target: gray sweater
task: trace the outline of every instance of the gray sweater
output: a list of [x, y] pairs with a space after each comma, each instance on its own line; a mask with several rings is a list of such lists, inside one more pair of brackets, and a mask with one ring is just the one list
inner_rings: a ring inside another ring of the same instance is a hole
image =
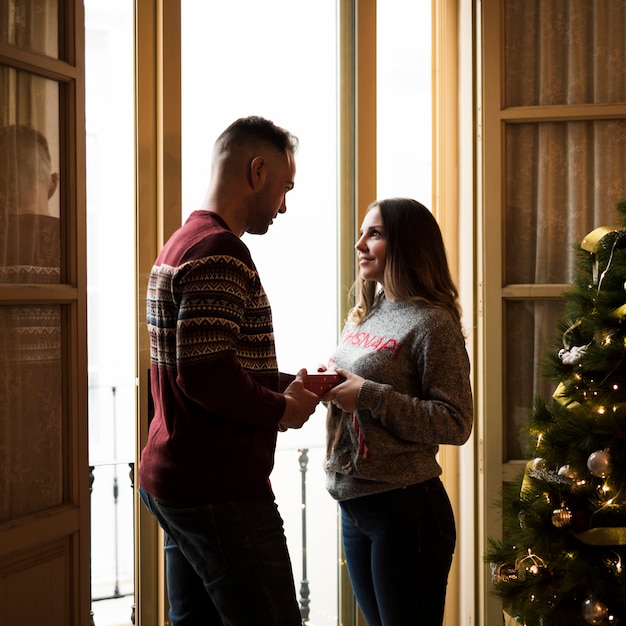
[[332, 360], [337, 365], [366, 379], [358, 394], [354, 414], [347, 413], [330, 404], [327, 419], [327, 489], [336, 500], [344, 500], [406, 486], [438, 476], [443, 472], [436, 459], [439, 444], [460, 445], [466, 442], [471, 432], [473, 417], [473, 405], [469, 374], [469, 361], [461, 328], [446, 310], [419, 301], [405, 302], [390, 302], [383, 300], [357, 328], [349, 322], [344, 329]]

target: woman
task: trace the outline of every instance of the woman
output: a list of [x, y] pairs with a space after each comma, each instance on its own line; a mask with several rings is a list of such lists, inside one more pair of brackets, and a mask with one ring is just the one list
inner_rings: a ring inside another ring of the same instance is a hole
[[322, 399], [329, 403], [327, 423], [327, 490], [341, 505], [344, 553], [356, 599], [369, 626], [442, 625], [446, 588], [456, 539], [455, 524], [450, 502], [439, 476], [443, 472], [436, 459], [439, 444], [463, 445], [471, 433], [473, 412], [468, 359], [461, 324], [457, 290], [451, 278], [441, 233], [433, 215], [421, 204], [413, 199], [395, 198], [373, 202], [364, 218], [358, 243], [359, 278], [355, 284], [356, 300], [330, 364], [346, 380], [326, 393]]

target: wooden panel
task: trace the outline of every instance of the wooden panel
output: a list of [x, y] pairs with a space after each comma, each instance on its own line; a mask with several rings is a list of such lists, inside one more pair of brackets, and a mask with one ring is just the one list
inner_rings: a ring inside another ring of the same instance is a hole
[[69, 597], [67, 593], [72, 559], [69, 540], [63, 540], [45, 545], [27, 552], [16, 553], [0, 561], [0, 623], [15, 626], [32, 626], [36, 624], [44, 624], [48, 626], [70, 626], [76, 622], [72, 621]]

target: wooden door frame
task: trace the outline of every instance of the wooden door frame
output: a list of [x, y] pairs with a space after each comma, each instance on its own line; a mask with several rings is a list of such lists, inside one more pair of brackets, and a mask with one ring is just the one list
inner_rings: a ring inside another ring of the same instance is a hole
[[[180, 0], [135, 0], [135, 125], [136, 147], [136, 357], [137, 398], [135, 485], [141, 450], [147, 441], [149, 417], [149, 390], [148, 373], [150, 365], [149, 345], [145, 314], [147, 281], [153, 262], [164, 243], [181, 222], [181, 103]], [[162, 533], [153, 517], [142, 504], [135, 489], [135, 570], [136, 626], [163, 626], [167, 620], [167, 608]]]
[[[136, 70], [137, 258], [137, 460], [147, 437], [149, 348], [145, 320], [145, 292], [147, 277], [156, 255], [170, 234], [181, 224], [181, 167], [180, 0], [136, 0]], [[339, 39], [339, 142], [339, 234], [338, 319], [342, 322], [347, 312], [347, 292], [356, 274], [353, 249], [356, 225], [362, 218], [369, 200], [376, 197], [376, 50], [372, 43], [376, 38], [376, 0], [338, 0]], [[450, 37], [459, 37], [460, 3], [432, 0], [434, 45], [432, 58], [437, 64], [433, 107], [442, 114], [434, 117], [433, 188], [433, 211], [441, 223], [450, 255], [451, 266], [458, 277], [462, 244], [459, 233], [459, 141], [458, 114], [459, 80], [457, 47], [449, 45]], [[154, 520], [136, 498], [136, 593], [138, 626], [152, 626], [165, 624], [166, 600], [161, 535]], [[445, 451], [443, 461], [448, 488], [457, 510], [461, 491], [476, 480], [473, 473], [465, 479], [459, 479], [460, 469], [474, 466], [473, 448], [461, 462], [456, 451]], [[459, 567], [452, 573], [447, 623], [454, 624], [467, 612], [473, 614], [474, 590], [460, 603], [457, 598], [462, 589]], [[360, 624], [344, 565], [340, 562], [339, 610], [341, 624]], [[466, 547], [462, 572], [476, 574], [476, 546]], [[464, 288], [468, 294], [468, 322], [473, 325], [474, 295], [472, 283]], [[474, 502], [472, 498], [461, 514], [474, 529]], [[473, 251], [472, 235], [468, 250]]]
[[[52, 577], [63, 586], [63, 598], [53, 598], [67, 613], [51, 616], [50, 623], [65, 619], [68, 626], [88, 626], [91, 621], [90, 556], [90, 478], [88, 454], [87, 302], [86, 221], [86, 187], [84, 17], [82, 0], [58, 0], [58, 58], [0, 41], [0, 64], [57, 82], [59, 86], [59, 162], [61, 177], [61, 282], [56, 284], [20, 285], [0, 285], [0, 304], [39, 302], [60, 307], [67, 312], [62, 316], [63, 410], [63, 468], [63, 500], [58, 506], [0, 524], [0, 595], [13, 589], [25, 593], [24, 601], [47, 602], [45, 593], [57, 587], [50, 584]], [[9, 621], [20, 622], [20, 615], [10, 615]], [[23, 599], [11, 597], [12, 605]]]

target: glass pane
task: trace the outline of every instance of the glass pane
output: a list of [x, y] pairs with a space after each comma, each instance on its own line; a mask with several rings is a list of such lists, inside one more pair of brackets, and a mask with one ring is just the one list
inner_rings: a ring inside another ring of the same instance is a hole
[[415, 198], [432, 210], [432, 122], [431, 3], [412, 0], [386, 0], [376, 4], [377, 67], [376, 71], [377, 89], [377, 182], [378, 198], [405, 196]]
[[505, 361], [506, 381], [504, 381], [505, 395], [504, 406], [505, 424], [505, 461], [526, 458], [525, 438], [519, 431], [526, 423], [531, 412], [536, 394], [540, 394], [545, 400], [549, 400], [555, 389], [555, 385], [541, 376], [541, 365], [548, 349], [553, 349], [556, 344], [557, 321], [563, 315], [563, 303], [559, 301], [540, 301], [526, 300], [505, 302]]
[[626, 48], [623, 44], [626, 37], [626, 1], [594, 2], [587, 0], [567, 0], [548, 2], [541, 0], [506, 0], [505, 5], [505, 74], [506, 106], [520, 106], [626, 102]]
[[0, 522], [47, 509], [63, 502], [62, 455], [63, 443], [61, 329], [61, 307], [56, 305], [21, 304], [0, 306]]
[[[49, 144], [45, 136], [27, 124], [11, 124], [0, 128], [0, 283], [28, 283], [47, 284], [60, 282], [61, 253], [60, 248], [60, 221], [58, 215], [58, 206], [53, 206], [52, 199], [58, 200], [57, 190], [59, 175], [54, 166]], [[53, 161], [58, 163], [58, 140]], [[28, 75], [23, 78], [36, 78]]]
[[[0, 521], [13, 519], [60, 504], [63, 499], [63, 474], [62, 335], [62, 308], [58, 305], [23, 302], [0, 305]], [[43, 286], [61, 282], [61, 252], [58, 185], [59, 141], [58, 129], [59, 109], [58, 83], [0, 65], [0, 192], [0, 283], [8, 285], [27, 284]], [[11, 289], [3, 293], [11, 298]]]
[[[244, 235], [271, 303], [280, 371], [294, 373], [301, 367], [315, 369], [319, 363], [326, 363], [337, 340], [337, 248], [337, 192], [336, 1], [328, 0], [304, 3], [291, 0], [210, 2], [203, 0], [182, 0], [183, 220], [202, 203], [208, 184], [210, 154], [214, 140], [235, 118], [258, 114], [293, 132], [300, 139], [294, 190], [287, 195], [287, 213], [278, 217], [265, 236]], [[300, 448], [310, 449], [306, 485], [309, 532], [324, 518], [333, 521], [322, 542], [313, 544], [310, 538], [306, 565], [311, 597], [310, 620], [318, 626], [337, 625], [337, 505], [324, 489], [325, 410], [321, 406], [302, 429], [280, 434], [272, 483], [285, 525], [297, 589], [307, 554], [302, 543], [300, 468], [298, 461]]]
[[58, 57], [59, 44], [58, 39], [58, 0], [0, 0], [0, 41], [52, 57]]
[[509, 124], [506, 129], [506, 284], [562, 284], [571, 282], [576, 264], [575, 245], [580, 243], [586, 234], [600, 226], [611, 226], [617, 223], [616, 204], [626, 198], [626, 120], [608, 120], [604, 121], [542, 123], [536, 124]]
[[[93, 489], [91, 495], [91, 583], [94, 619], [95, 624], [129, 624], [134, 590], [134, 557], [132, 481], [129, 472], [135, 453], [135, 318], [135, 202], [134, 191], [135, 169], [134, 154], [133, 19], [134, 3], [129, 0], [85, 0], [85, 45], [87, 216], [87, 239], [89, 422], [89, 462], [93, 468]], [[101, 601], [112, 597], [119, 598], [119, 602], [111, 603]]]

